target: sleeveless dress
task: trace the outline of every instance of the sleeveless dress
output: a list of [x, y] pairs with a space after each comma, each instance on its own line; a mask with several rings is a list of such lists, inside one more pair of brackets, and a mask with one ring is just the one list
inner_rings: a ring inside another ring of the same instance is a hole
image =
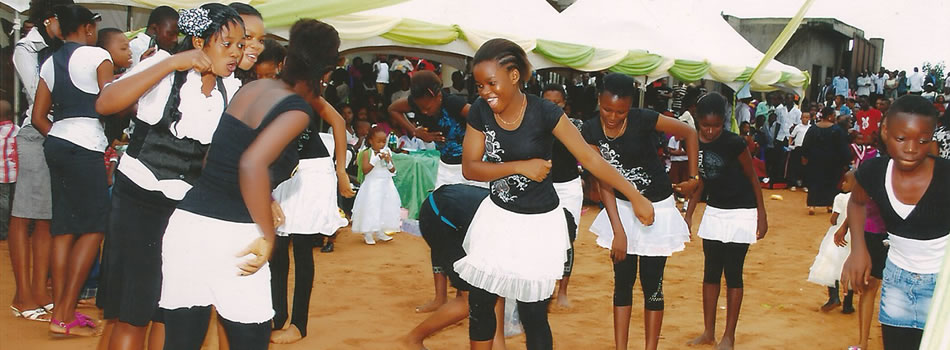
[[[352, 231], [356, 233], [387, 232], [399, 232], [401, 227], [400, 210], [401, 201], [393, 180], [394, 173], [389, 172], [389, 164], [370, 149], [364, 156], [370, 157], [370, 162], [374, 167], [364, 178], [354, 203], [353, 212], [353, 222]], [[383, 148], [380, 153], [390, 153], [389, 148]]]

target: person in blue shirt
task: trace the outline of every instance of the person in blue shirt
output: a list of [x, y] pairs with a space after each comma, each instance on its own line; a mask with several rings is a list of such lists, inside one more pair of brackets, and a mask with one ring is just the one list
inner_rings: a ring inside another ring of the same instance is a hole
[[849, 91], [849, 81], [845, 74], [845, 70], [840, 68], [838, 76], [834, 77], [832, 84], [834, 88], [835, 95], [847, 96]]

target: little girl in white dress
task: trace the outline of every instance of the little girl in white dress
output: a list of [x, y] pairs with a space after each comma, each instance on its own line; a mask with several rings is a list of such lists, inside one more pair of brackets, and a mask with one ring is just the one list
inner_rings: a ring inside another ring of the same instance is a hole
[[[845, 175], [841, 185], [843, 193], [838, 194], [835, 198], [833, 204], [832, 224], [824, 236], [808, 276], [807, 281], [828, 287], [829, 299], [821, 308], [822, 311], [827, 312], [841, 304], [838, 279], [839, 281], [844, 263], [850, 253], [850, 247], [847, 243], [850, 239], [847, 222], [847, 206], [851, 195], [850, 191], [855, 180], [852, 172]], [[852, 291], [849, 290], [844, 301], [843, 312], [848, 313], [853, 312], [852, 301]]]
[[369, 137], [370, 148], [359, 160], [365, 176], [356, 197], [353, 209], [353, 218], [352, 232], [363, 234], [365, 243], [371, 245], [375, 244], [374, 238], [383, 241], [388, 241], [393, 239], [385, 233], [399, 232], [401, 224], [400, 215], [400, 198], [395, 186], [393, 179], [396, 170], [392, 158], [391, 150], [386, 145], [387, 135], [382, 129], [372, 128]]

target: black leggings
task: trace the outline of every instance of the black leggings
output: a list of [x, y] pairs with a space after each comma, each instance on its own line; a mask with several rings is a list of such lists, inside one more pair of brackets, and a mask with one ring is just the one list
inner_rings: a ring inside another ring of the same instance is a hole
[[644, 296], [644, 309], [654, 311], [662, 311], [664, 307], [664, 300], [662, 288], [663, 276], [667, 257], [656, 257], [632, 255], [628, 254], [624, 260], [614, 265], [615, 282], [614, 295], [614, 307], [632, 306], [633, 297], [633, 287], [636, 277], [639, 262], [641, 285]]
[[743, 271], [744, 261], [749, 248], [749, 244], [741, 243], [724, 243], [720, 241], [703, 239], [703, 250], [705, 258], [704, 279], [704, 283], [709, 284], [720, 284], [723, 273], [725, 274], [727, 288], [743, 288]]
[[[547, 310], [550, 299], [537, 302], [516, 302], [526, 338], [526, 349], [531, 350], [548, 350], [553, 349], [552, 335], [547, 316]], [[493, 339], [496, 329], [496, 321], [494, 308], [499, 296], [478, 288], [472, 288], [469, 294], [469, 324], [470, 341], [487, 341]]]
[[[166, 328], [164, 349], [173, 350], [199, 350], [203, 342], [208, 329], [211, 313], [211, 306], [200, 306], [196, 307], [184, 308], [172, 310], [163, 310]], [[250, 324], [235, 322], [224, 319], [219, 314], [218, 319], [224, 328], [231, 350], [268, 350], [271, 330], [267, 322]]]
[[897, 327], [886, 325], [882, 325], [882, 331], [883, 345], [885, 350], [893, 350], [918, 349], [922, 340], [923, 330], [913, 328]]
[[574, 242], [576, 238], [577, 232], [578, 227], [574, 220], [573, 215], [566, 208], [564, 211], [566, 216], [570, 245], [570, 247], [567, 251], [567, 259], [565, 263], [563, 277], [568, 277], [571, 275], [574, 263]]
[[277, 236], [273, 254], [269, 265], [271, 273], [272, 300], [275, 313], [273, 324], [273, 329], [282, 329], [288, 317], [287, 302], [288, 273], [289, 269], [289, 246], [292, 241], [295, 266], [295, 283], [291, 323], [298, 328], [302, 336], [306, 336], [310, 301], [313, 284], [314, 272], [313, 247], [314, 235], [292, 234], [288, 236]]

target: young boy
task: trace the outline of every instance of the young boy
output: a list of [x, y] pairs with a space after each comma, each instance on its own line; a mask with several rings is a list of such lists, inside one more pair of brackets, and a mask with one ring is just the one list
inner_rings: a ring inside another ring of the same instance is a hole
[[950, 175], [950, 161], [928, 155], [937, 121], [937, 114], [933, 104], [919, 96], [907, 95], [898, 99], [890, 108], [881, 127], [881, 135], [890, 156], [872, 159], [864, 162], [855, 174], [859, 184], [854, 186], [848, 208], [849, 224], [852, 237], [852, 250], [842, 272], [842, 286], [851, 285], [858, 293], [865, 292], [871, 283], [869, 276], [872, 264], [865, 238], [866, 205], [870, 200], [877, 204], [886, 227], [890, 243], [883, 273], [879, 319], [881, 323], [885, 349], [915, 349], [919, 348], [931, 301], [950, 232], [950, 216], [946, 215], [950, 202], [950, 184], [946, 180]]
[[8, 234], [12, 195], [13, 195], [13, 187], [17, 178], [17, 157], [16, 136], [19, 129], [13, 121], [14, 112], [9, 102], [4, 100], [0, 100], [0, 240], [5, 240]]

